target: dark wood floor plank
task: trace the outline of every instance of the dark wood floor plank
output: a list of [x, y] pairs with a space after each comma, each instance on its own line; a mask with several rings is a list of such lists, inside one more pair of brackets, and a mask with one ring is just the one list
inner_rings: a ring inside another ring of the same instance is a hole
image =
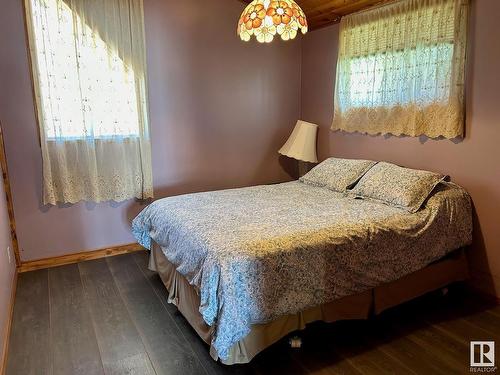
[[488, 311], [480, 312], [466, 316], [464, 316], [464, 320], [480, 328], [484, 331], [488, 332], [488, 336], [498, 335], [500, 331], [500, 319], [495, 316]]
[[[384, 364], [378, 361], [383, 360], [388, 362], [390, 357], [379, 350], [379, 356], [374, 359], [370, 354], [371, 350], [364, 343], [364, 339], [362, 335], [353, 334], [351, 343], [347, 343], [346, 340], [339, 340], [336, 336], [331, 338], [341, 345], [336, 345], [330, 348], [330, 351], [336, 353], [348, 364], [362, 374], [371, 374], [376, 375], [389, 374], [382, 366]], [[409, 371], [405, 371], [406, 374]]]
[[[411, 368], [418, 374], [441, 374], [446, 375], [454, 372], [450, 369], [441, 367], [440, 363], [434, 358], [430, 357], [431, 352], [425, 348], [421, 347], [405, 337], [401, 337], [390, 341], [390, 342], [381, 343], [379, 349], [391, 357], [400, 359], [406, 366]], [[422, 358], [427, 358], [423, 362]]]
[[294, 357], [293, 351], [287, 344], [286, 340], [281, 340], [257, 355], [252, 361], [252, 366], [258, 374], [269, 375], [301, 375], [306, 374], [309, 372], [305, 366]]
[[131, 256], [124, 255], [106, 259], [109, 267], [128, 310], [140, 334], [155, 368], [157, 374], [192, 374], [196, 375], [207, 373], [204, 369], [188, 343], [149, 283]]
[[253, 374], [256, 370], [252, 368], [252, 365], [240, 365], [226, 366], [214, 361], [210, 356], [209, 352], [209, 348], [198, 335], [174, 305], [168, 303], [168, 293], [158, 274], [148, 269], [148, 253], [139, 252], [134, 254], [131, 254], [139, 268], [146, 278], [154, 290], [157, 296], [167, 310], [183, 336], [187, 341], [194, 352], [205, 369], [210, 375], [221, 374], [231, 374], [240, 375]]
[[49, 269], [50, 312], [53, 360], [53, 373], [64, 375], [69, 374], [80, 375], [94, 374], [98, 375], [104, 373], [93, 325], [86, 303], [79, 271], [77, 264]]
[[[312, 346], [311, 350], [318, 351], [323, 351], [330, 354], [331, 359], [324, 362], [327, 368], [333, 368], [342, 365], [343, 369], [336, 372], [350, 373], [354, 371], [363, 374], [412, 374], [412, 370], [380, 350], [374, 345], [367, 340], [366, 334], [372, 322], [370, 321], [345, 321], [332, 324], [318, 322], [310, 325], [307, 330], [302, 333], [305, 343], [305, 348]], [[333, 361], [336, 356], [338, 359]]]
[[301, 349], [293, 349], [291, 355], [295, 359], [310, 373], [321, 375], [330, 375], [334, 374], [351, 375], [362, 375], [349, 361], [333, 349], [336, 344], [337, 337], [331, 336], [329, 332], [319, 332], [313, 327], [308, 327], [308, 329], [297, 334], [302, 338], [303, 343]]
[[431, 326], [442, 334], [459, 342], [463, 345], [469, 348], [470, 341], [482, 341], [493, 340], [500, 343], [500, 329], [494, 328], [488, 331], [473, 323], [479, 315], [485, 311], [493, 311], [494, 308], [489, 301], [482, 301], [480, 297], [476, 296], [473, 300], [469, 300], [467, 291], [457, 286], [451, 294], [445, 297], [437, 293], [432, 293], [419, 299], [396, 308], [396, 310], [407, 316], [418, 316], [420, 320]]
[[468, 359], [470, 347], [466, 345], [450, 336], [443, 334], [434, 327], [429, 327], [427, 328], [417, 330], [407, 336], [411, 341], [423, 347], [428, 348], [431, 350], [434, 357], [439, 358], [439, 363], [445, 363], [447, 368], [453, 369], [453, 373], [466, 373], [469, 369], [469, 363]]
[[444, 318], [442, 313], [437, 316], [427, 318], [427, 321], [435, 328], [441, 331], [443, 334], [453, 338], [461, 342], [465, 345], [469, 345], [470, 341], [485, 341], [492, 340], [500, 343], [500, 332], [495, 332], [487, 331], [476, 325], [460, 317], [457, 317], [455, 314], [451, 315], [447, 314]]
[[363, 374], [415, 374], [410, 368], [405, 366], [401, 362], [385, 353], [377, 347], [372, 347], [364, 342], [365, 338], [363, 337], [356, 337], [361, 342], [354, 347], [345, 347], [343, 342], [336, 348], [330, 350], [334, 352], [338, 352], [351, 367]]
[[[378, 344], [380, 349], [391, 357], [401, 359], [403, 363], [417, 373], [427, 373], [446, 374], [462, 372], [467, 364], [467, 355], [459, 356], [449, 351], [446, 345], [462, 349], [462, 344], [455, 340], [444, 335], [434, 336], [435, 341], [431, 337], [438, 332], [405, 305], [400, 309], [389, 310], [371, 322], [371, 339], [374, 340], [374, 345]], [[423, 362], [421, 358], [428, 358]]]
[[109, 375], [114, 374], [142, 374], [146, 375], [155, 373], [140, 336], [130, 317], [105, 260], [101, 259], [78, 263], [86, 299], [94, 326], [105, 373]]
[[9, 353], [7, 368], [7, 375], [15, 375], [48, 374], [52, 373], [51, 352], [50, 323], [49, 296], [48, 275], [47, 270], [40, 270], [19, 275], [14, 310], [13, 324], [10, 338]]

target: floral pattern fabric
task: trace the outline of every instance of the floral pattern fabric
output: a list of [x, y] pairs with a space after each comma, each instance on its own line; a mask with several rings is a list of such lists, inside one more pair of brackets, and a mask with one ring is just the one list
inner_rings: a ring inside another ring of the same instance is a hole
[[447, 177], [443, 175], [427, 171], [411, 169], [402, 167], [386, 162], [380, 162], [366, 173], [357, 184], [354, 188], [351, 193], [358, 197], [373, 199], [385, 202], [394, 206], [408, 210], [410, 212], [415, 212], [419, 210], [425, 200], [436, 186]]
[[326, 187], [332, 190], [340, 192], [344, 192], [361, 178], [376, 162], [367, 160], [346, 159], [334, 158], [329, 158], [322, 162], [311, 170], [307, 174], [300, 178], [300, 181], [314, 186]]
[[309, 307], [322, 304], [367, 290], [383, 283], [393, 281], [422, 268], [450, 252], [471, 242], [472, 223], [470, 198], [464, 190], [452, 184], [443, 184], [428, 201], [425, 208], [414, 214], [388, 205], [371, 201], [354, 199], [324, 188], [316, 187], [296, 181], [282, 184], [183, 195], [158, 200], [147, 207], [133, 220], [133, 233], [143, 246], [150, 248], [152, 239], [161, 246], [166, 257], [200, 293], [200, 312], [206, 323], [214, 328], [212, 347], [222, 359], [226, 358], [231, 347], [249, 333], [252, 325], [268, 322], [284, 315], [297, 313]]

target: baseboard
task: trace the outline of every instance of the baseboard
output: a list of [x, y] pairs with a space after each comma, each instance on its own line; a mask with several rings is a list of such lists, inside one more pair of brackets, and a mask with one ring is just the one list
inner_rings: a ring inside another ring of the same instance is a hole
[[9, 342], [13, 316], [15, 299], [17, 287], [17, 278], [18, 272], [15, 270], [12, 282], [12, 287], [10, 301], [8, 317], [7, 316], [5, 335], [3, 338], [3, 346], [2, 355], [0, 358], [0, 374], [5, 374], [6, 370], [8, 354]]
[[122, 245], [106, 248], [85, 252], [76, 253], [72, 254], [55, 257], [46, 258], [37, 260], [22, 262], [18, 269], [20, 273], [42, 269], [49, 268], [91, 260], [113, 256], [144, 250], [142, 246], [137, 243]]

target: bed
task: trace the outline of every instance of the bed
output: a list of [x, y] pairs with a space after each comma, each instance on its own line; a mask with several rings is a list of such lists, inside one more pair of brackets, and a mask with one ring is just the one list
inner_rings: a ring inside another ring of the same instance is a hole
[[133, 222], [133, 232], [141, 244], [151, 250], [150, 268], [158, 272], [169, 292], [169, 302], [174, 303], [204, 341], [209, 344], [212, 357], [226, 364], [246, 363], [262, 350], [294, 330], [303, 329], [307, 323], [319, 320], [330, 322], [342, 319], [363, 319], [422, 294], [467, 278], [467, 268], [463, 248], [472, 242], [471, 202], [468, 194], [458, 185], [440, 180], [416, 212], [411, 212], [375, 199], [362, 199], [356, 194], [336, 191], [302, 181], [183, 195], [161, 199], [146, 207]]

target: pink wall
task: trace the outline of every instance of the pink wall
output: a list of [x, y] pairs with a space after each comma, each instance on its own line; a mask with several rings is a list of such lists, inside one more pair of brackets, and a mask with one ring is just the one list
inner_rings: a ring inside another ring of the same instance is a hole
[[[244, 5], [237, 0], [144, 0], [148, 54], [151, 126], [153, 145], [153, 163], [155, 192], [157, 197], [188, 192], [273, 182], [289, 179], [278, 159], [277, 151], [289, 134], [300, 114], [300, 42], [275, 43], [271, 45], [245, 44], [239, 41], [235, 33], [236, 23]], [[99, 204], [85, 203], [61, 207], [41, 207], [41, 159], [34, 113], [21, 0], [2, 1], [0, 17], [0, 119], [3, 123], [22, 260], [35, 259], [133, 242], [129, 227], [131, 218], [142, 208], [133, 202]]]
[[304, 38], [302, 61], [302, 116], [304, 120], [320, 124], [319, 153], [324, 158], [330, 155], [392, 161], [406, 166], [443, 172], [451, 175], [453, 180], [466, 188], [472, 196], [477, 214], [474, 245], [469, 254], [474, 283], [486, 291], [493, 292], [500, 296], [500, 237], [499, 233], [500, 211], [500, 150], [499, 146], [500, 132], [500, 45], [498, 39], [500, 28], [498, 17], [500, 13], [500, 2], [496, 0], [475, 0], [473, 4], [471, 15], [468, 64], [467, 105], [467, 135], [463, 141], [456, 143], [446, 140], [431, 140], [422, 138], [371, 136], [356, 134], [345, 134], [329, 131], [332, 118], [334, 85], [338, 32], [338, 26], [333, 26], [310, 33]]
[[[15, 262], [14, 255], [12, 251], [12, 244], [10, 234], [10, 227], [3, 183], [0, 175], [0, 368], [2, 364], [2, 354], [5, 348], [3, 346], [4, 340], [3, 340], [7, 331], [7, 323], [10, 312], [10, 302], [13, 285], [13, 278], [15, 270]], [[7, 251], [8, 246], [10, 249], [10, 260]]]

